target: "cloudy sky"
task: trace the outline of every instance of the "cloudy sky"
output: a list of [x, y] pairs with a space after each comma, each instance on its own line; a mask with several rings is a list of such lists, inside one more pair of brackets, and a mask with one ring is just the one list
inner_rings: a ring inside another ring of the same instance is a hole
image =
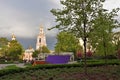
[[[32, 45], [35, 49], [36, 39], [36, 38], [39, 32], [39, 28], [41, 24], [43, 25], [45, 33], [46, 33], [47, 41], [47, 42], [49, 49], [53, 49], [56, 42], [56, 41], [55, 37], [58, 31], [54, 29], [55, 30], [48, 31], [47, 28], [49, 28], [55, 25], [55, 21], [54, 17], [50, 12], [51, 9], [54, 8], [60, 8], [61, 6], [59, 2], [61, 0], [0, 0], [0, 37], [7, 37], [9, 40], [13, 32], [16, 36], [18, 41], [26, 48], [30, 45]], [[107, 0], [105, 4], [104, 3], [104, 7], [110, 10], [117, 7], [120, 7], [120, 0]]]

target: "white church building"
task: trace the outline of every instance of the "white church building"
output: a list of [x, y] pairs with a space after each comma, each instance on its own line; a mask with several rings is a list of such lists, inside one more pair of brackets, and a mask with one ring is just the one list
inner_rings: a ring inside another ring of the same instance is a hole
[[[39, 33], [37, 37], [36, 46], [36, 50], [42, 49], [43, 46], [47, 46], [46, 41], [46, 39], [44, 31], [43, 26], [40, 26]], [[32, 57], [34, 50], [32, 47], [28, 47], [30, 48], [26, 49], [23, 55], [23, 60], [29, 61], [33, 60], [33, 57]]]

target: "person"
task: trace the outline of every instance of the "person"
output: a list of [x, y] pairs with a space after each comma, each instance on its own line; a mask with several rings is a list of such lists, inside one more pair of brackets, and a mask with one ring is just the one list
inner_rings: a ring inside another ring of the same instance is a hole
[[31, 63], [33, 66], [34, 61], [32, 58]]

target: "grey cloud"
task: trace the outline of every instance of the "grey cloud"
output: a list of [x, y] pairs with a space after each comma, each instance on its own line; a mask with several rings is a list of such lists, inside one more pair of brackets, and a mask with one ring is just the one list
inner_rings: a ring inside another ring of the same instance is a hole
[[[36, 45], [37, 37], [31, 38], [27, 38], [17, 37], [17, 40], [23, 45], [24, 49], [26, 49], [30, 46], [31, 46], [35, 49], [36, 49]], [[46, 36], [47, 47], [51, 50], [54, 50], [54, 47], [57, 41], [55, 36], [49, 37], [51, 36]], [[10, 36], [9, 39], [11, 39]]]
[[[28, 45], [33, 44], [31, 45], [35, 46], [36, 36], [38, 35], [39, 31], [40, 24], [42, 24], [45, 30], [44, 29], [45, 33], [46, 33], [48, 46], [52, 49], [53, 49], [54, 45], [56, 42], [56, 41], [55, 37], [58, 32], [58, 30], [54, 29], [55, 30], [48, 31], [47, 29], [54, 26], [56, 24], [55, 21], [54, 17], [50, 12], [51, 9], [54, 8], [61, 8], [61, 5], [59, 3], [60, 0], [0, 0], [0, 34], [1, 32], [0, 36], [7, 36], [7, 37], [11, 36], [11, 33], [15, 33], [16, 36], [21, 43], [25, 46], [26, 46], [25, 49]], [[119, 0], [107, 0], [104, 7], [112, 9], [110, 8], [114, 7], [119, 6], [120, 2]], [[114, 1], [114, 5], [113, 3]]]

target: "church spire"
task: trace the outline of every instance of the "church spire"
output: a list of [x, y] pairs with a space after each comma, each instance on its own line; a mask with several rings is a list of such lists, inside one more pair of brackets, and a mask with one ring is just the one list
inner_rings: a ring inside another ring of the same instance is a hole
[[16, 40], [16, 38], [13, 32], [12, 34], [12, 40]]
[[44, 34], [43, 26], [41, 25], [40, 24], [40, 29], [38, 30], [40, 30], [39, 34]]

